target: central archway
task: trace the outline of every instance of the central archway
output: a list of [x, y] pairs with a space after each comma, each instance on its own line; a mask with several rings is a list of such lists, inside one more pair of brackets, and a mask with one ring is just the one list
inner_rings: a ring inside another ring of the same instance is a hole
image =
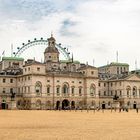
[[62, 109], [65, 110], [69, 109], [70, 102], [66, 99], [65, 98], [62, 102]]

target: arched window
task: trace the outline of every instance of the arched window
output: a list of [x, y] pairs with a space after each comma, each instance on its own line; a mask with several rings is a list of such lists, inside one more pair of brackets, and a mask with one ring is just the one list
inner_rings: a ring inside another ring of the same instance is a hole
[[35, 87], [35, 91], [38, 95], [42, 93], [42, 86], [41, 82], [37, 81], [39, 82], [36, 82]]
[[127, 92], [127, 97], [131, 97], [130, 96], [131, 92], [130, 94], [131, 88], [130, 86], [127, 86], [126, 90]]
[[62, 88], [62, 92], [65, 94], [63, 95], [68, 94], [69, 90], [69, 87], [67, 83], [65, 83]]
[[82, 96], [82, 87], [79, 87], [79, 96]]
[[75, 92], [75, 87], [73, 85], [71, 88], [71, 93], [73, 97]]
[[56, 86], [56, 93], [58, 97], [60, 93], [60, 86], [58, 86], [60, 85]]
[[137, 88], [135, 87], [133, 87], [133, 97], [136, 97], [137, 93]]

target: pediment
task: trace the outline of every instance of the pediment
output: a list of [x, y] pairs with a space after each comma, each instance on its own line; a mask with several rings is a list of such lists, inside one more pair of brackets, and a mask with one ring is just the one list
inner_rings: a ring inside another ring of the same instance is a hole
[[140, 81], [140, 77], [136, 75], [130, 75], [130, 76], [126, 78], [126, 80], [135, 81]]

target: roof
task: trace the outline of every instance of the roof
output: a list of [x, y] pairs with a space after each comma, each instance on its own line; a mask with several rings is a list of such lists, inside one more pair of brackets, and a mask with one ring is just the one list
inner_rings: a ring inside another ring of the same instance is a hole
[[45, 53], [59, 53], [58, 49], [55, 47], [48, 47], [45, 49]]
[[2, 60], [15, 60], [20, 61], [24, 61], [24, 58], [18, 57], [2, 57]]
[[89, 65], [85, 65], [81, 67], [77, 70], [81, 70], [90, 68], [94, 69], [92, 68], [97, 69], [96, 67]]
[[34, 60], [29, 60], [27, 61], [26, 61], [24, 66], [35, 65], [43, 65], [45, 64]]
[[114, 66], [129, 66], [129, 64], [125, 63], [112, 62], [111, 63], [100, 67], [99, 68], [107, 67]]
[[[60, 60], [60, 63], [67, 63], [71, 62], [71, 60]], [[74, 61], [73, 62], [73, 63], [78, 64], [80, 64], [80, 62], [76, 60]]]
[[124, 63], [113, 62], [109, 64], [112, 66], [129, 66], [129, 64], [125, 63]]

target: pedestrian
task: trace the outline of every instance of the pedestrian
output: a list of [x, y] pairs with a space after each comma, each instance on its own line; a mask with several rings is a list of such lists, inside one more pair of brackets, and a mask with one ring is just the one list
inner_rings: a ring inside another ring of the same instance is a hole
[[136, 112], [138, 113], [138, 108], [136, 108]]
[[121, 106], [119, 109], [119, 112], [121, 112]]

